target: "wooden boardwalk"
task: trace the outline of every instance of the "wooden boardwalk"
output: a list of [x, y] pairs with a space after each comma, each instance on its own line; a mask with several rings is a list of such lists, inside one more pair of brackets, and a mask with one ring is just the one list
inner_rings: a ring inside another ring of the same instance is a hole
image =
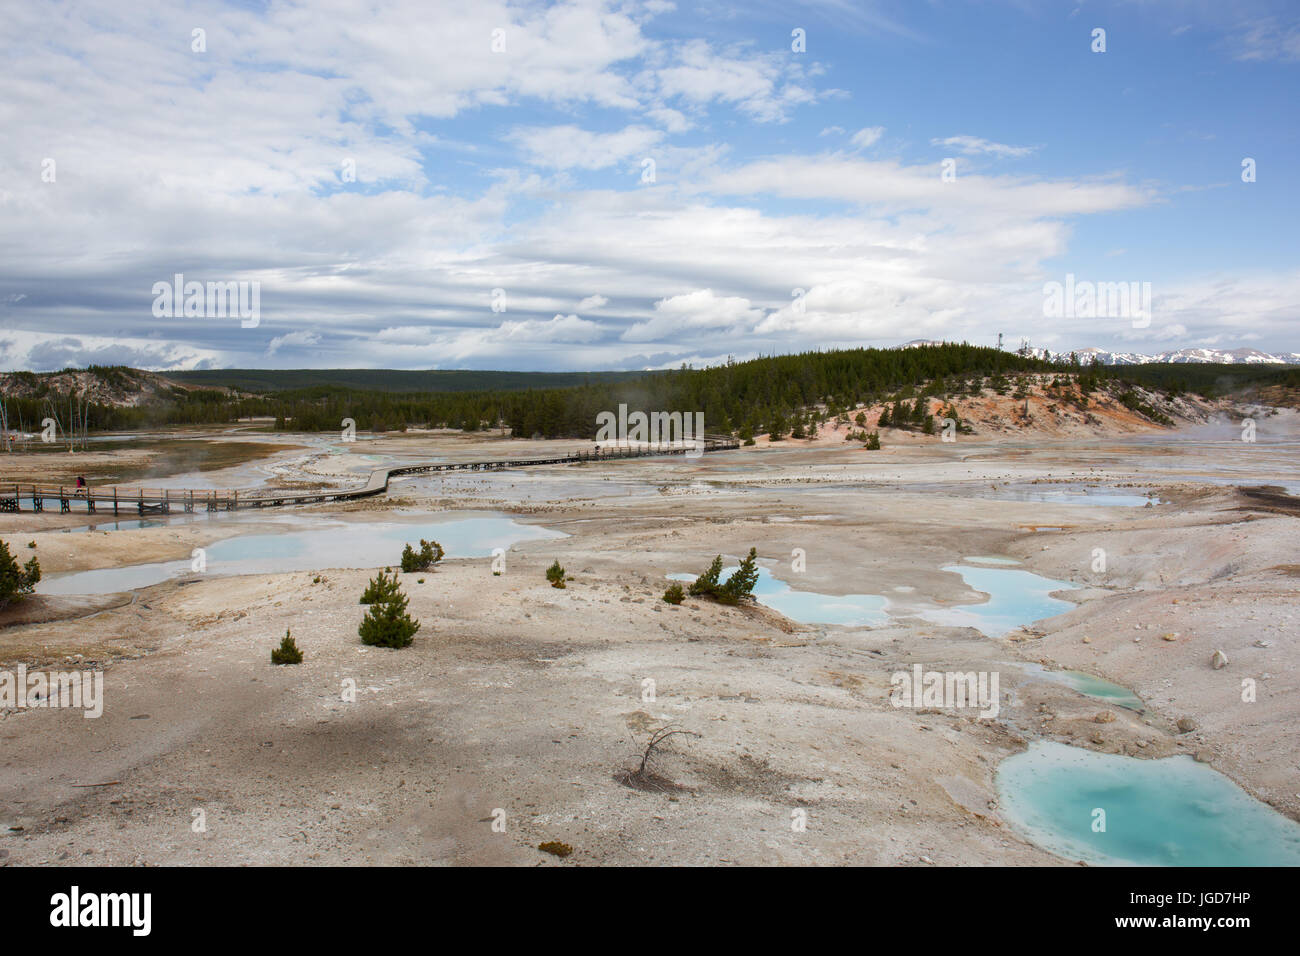
[[[385, 494], [393, 477], [444, 472], [502, 470], [542, 465], [605, 461], [652, 456], [685, 455], [689, 449], [680, 446], [658, 445], [643, 447], [618, 447], [576, 452], [572, 455], [537, 458], [399, 465], [375, 470], [364, 485], [355, 488], [309, 491], [226, 490], [124, 489], [118, 487], [79, 489], [72, 486], [44, 486], [32, 484], [0, 483], [0, 513], [54, 513], [53, 504], [57, 502], [59, 514], [83, 510], [87, 513], [169, 514], [174, 510], [215, 512], [361, 499]], [[740, 443], [732, 438], [706, 437], [703, 451], [738, 449]], [[32, 502], [30, 512], [24, 511], [22, 505], [25, 500]]]

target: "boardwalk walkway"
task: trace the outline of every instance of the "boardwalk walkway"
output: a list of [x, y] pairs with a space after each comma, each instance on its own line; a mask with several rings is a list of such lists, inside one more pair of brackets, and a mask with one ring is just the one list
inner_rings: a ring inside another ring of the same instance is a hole
[[[80, 489], [70, 486], [45, 486], [30, 484], [0, 484], [0, 513], [20, 513], [24, 500], [31, 501], [31, 513], [53, 513], [52, 504], [58, 502], [58, 513], [69, 513], [83, 505], [87, 514], [112, 509], [112, 513], [169, 514], [175, 508], [187, 512], [204, 511], [213, 512], [360, 499], [385, 494], [393, 477], [444, 472], [501, 470], [541, 465], [615, 460], [629, 458], [686, 454], [690, 449], [681, 446], [657, 445], [636, 448], [618, 447], [576, 452], [572, 455], [537, 458], [399, 465], [375, 470], [364, 485], [353, 488], [311, 491], [239, 490], [121, 489], [117, 487]], [[704, 451], [717, 451], [739, 448], [739, 442], [731, 438], [705, 437]]]

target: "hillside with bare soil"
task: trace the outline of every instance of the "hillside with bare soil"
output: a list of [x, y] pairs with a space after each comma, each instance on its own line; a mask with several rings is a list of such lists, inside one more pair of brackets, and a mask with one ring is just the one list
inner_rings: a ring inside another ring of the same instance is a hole
[[[944, 418], [953, 416], [962, 435], [987, 440], [1022, 438], [1064, 439], [1148, 433], [1186, 426], [1204, 424], [1218, 416], [1232, 413], [1230, 403], [1207, 400], [1187, 394], [1175, 397], [1127, 383], [1103, 382], [1085, 393], [1074, 376], [1044, 374], [1023, 376], [1001, 390], [985, 385], [969, 394], [922, 398], [922, 419], [909, 421], [906, 427], [880, 423], [883, 414], [898, 403], [883, 403], [860, 407], [819, 424], [815, 440], [830, 441], [853, 440], [866, 431], [879, 430], [883, 441], [941, 441]], [[933, 433], [924, 432], [924, 415], [932, 416]]]

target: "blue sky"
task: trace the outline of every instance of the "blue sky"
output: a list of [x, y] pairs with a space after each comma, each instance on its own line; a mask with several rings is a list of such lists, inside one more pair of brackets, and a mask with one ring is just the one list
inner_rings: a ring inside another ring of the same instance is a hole
[[[547, 369], [656, 367], [815, 348], [893, 345], [916, 337], [993, 343], [998, 332], [1058, 351], [1090, 346], [1150, 353], [1191, 346], [1300, 351], [1300, 240], [1296, 240], [1300, 7], [1276, 0], [1041, 2], [931, 0], [749, 4], [575, 3], [115, 3], [10, 4], [0, 95], [0, 367], [44, 369], [100, 362], [157, 368], [334, 366]], [[1044, 285], [1069, 276], [1092, 283], [1151, 283], [1150, 322], [1122, 315], [1060, 319], [1044, 314]], [[154, 285], [182, 272], [188, 281], [258, 283], [257, 318], [156, 316]], [[1244, 158], [1256, 160], [1256, 182], [1241, 181]], [[1093, 52], [1095, 28], [1105, 29], [1105, 52]], [[955, 161], [955, 181], [942, 181], [943, 161]], [[793, 30], [804, 31], [806, 50], [792, 50]]]

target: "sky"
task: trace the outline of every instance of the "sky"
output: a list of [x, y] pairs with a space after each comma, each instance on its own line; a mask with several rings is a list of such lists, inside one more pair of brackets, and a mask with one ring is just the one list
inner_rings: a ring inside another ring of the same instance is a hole
[[[313, 0], [309, 3], [9, 0], [0, 16], [0, 370], [119, 364], [155, 369], [344, 367], [557, 370], [666, 368], [817, 349], [886, 346], [922, 339], [1034, 345], [1057, 352], [1086, 347], [1153, 353], [1192, 346], [1300, 352], [1300, 4], [1283, 0], [842, 0], [743, 3]], [[1047, 289], [1070, 284], [1134, 283], [1150, 293], [1150, 308], [1050, 310]], [[244, 315], [165, 299], [178, 273], [184, 283], [247, 283]]]

